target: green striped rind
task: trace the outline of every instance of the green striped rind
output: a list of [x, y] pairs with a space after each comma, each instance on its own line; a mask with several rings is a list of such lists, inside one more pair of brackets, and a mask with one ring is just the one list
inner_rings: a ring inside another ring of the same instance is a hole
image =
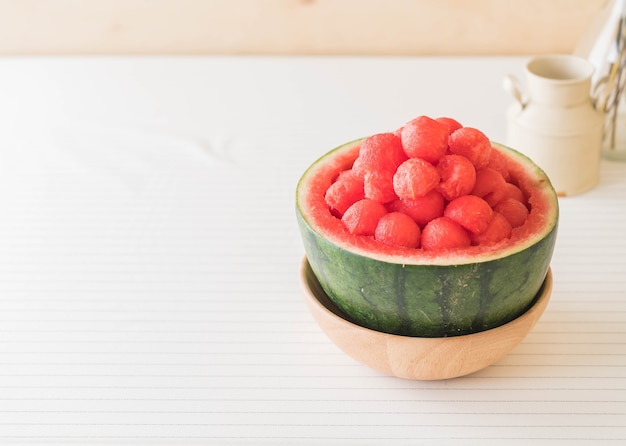
[[556, 239], [556, 227], [545, 237], [537, 243], [519, 252], [496, 260], [452, 266], [406, 265], [383, 262], [350, 252], [330, 242], [313, 231], [298, 211], [298, 220], [309, 262], [323, 289], [342, 311], [355, 323], [380, 331], [408, 336], [435, 337], [461, 335], [493, 328], [514, 319], [525, 311], [533, 301], [545, 278]]

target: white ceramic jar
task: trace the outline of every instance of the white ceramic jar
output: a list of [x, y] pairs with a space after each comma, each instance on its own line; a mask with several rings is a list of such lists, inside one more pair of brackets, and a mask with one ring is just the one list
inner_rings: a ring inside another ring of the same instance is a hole
[[518, 100], [507, 109], [507, 145], [525, 154], [543, 168], [560, 196], [566, 196], [580, 194], [594, 187], [599, 182], [601, 150], [603, 135], [604, 113], [596, 109], [592, 93], [591, 79], [594, 69], [593, 65], [585, 59], [571, 55], [549, 55], [535, 57], [529, 61], [525, 68], [525, 77], [528, 90], [527, 94], [522, 93], [519, 83], [514, 77], [510, 76], [505, 79], [505, 86]]

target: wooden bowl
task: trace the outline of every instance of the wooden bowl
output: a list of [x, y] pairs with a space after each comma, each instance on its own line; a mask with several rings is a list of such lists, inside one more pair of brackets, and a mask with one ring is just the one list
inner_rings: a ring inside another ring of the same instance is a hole
[[460, 336], [433, 338], [400, 336], [381, 332], [366, 328], [349, 321], [324, 292], [305, 257], [301, 265], [301, 282], [308, 307], [317, 323], [324, 332], [340, 349], [359, 362], [385, 374], [407, 379], [426, 380], [446, 379], [463, 376], [480, 370], [498, 361], [519, 344], [532, 329], [544, 311], [551, 295], [553, 281], [551, 269], [549, 269], [544, 283], [531, 307], [519, 317], [501, 326], [484, 331]]

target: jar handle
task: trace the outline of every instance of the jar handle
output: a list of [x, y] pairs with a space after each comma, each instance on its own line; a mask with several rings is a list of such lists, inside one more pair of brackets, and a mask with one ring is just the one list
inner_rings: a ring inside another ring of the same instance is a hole
[[506, 75], [503, 80], [503, 85], [504, 90], [511, 94], [517, 101], [523, 109], [527, 104], [527, 100], [524, 95], [522, 91], [521, 84], [515, 76], [511, 75]]

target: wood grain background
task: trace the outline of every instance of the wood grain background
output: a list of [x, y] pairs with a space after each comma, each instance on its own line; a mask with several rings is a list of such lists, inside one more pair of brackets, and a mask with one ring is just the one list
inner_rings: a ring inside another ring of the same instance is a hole
[[216, 54], [393, 55], [514, 55], [572, 51], [591, 20], [609, 0], [216, 0], [0, 0], [0, 54]]

